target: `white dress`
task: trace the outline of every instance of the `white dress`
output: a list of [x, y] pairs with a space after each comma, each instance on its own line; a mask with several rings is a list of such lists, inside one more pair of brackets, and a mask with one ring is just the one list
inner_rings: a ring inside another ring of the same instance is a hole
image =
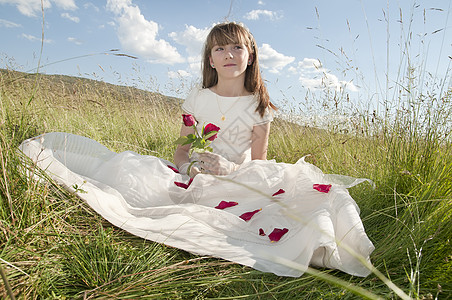
[[[271, 161], [250, 161], [249, 146], [247, 137], [252, 126], [271, 121], [271, 115], [267, 113], [262, 119], [254, 112], [255, 102], [253, 96], [238, 98], [217, 97], [211, 90], [196, 90], [188, 98], [182, 107], [186, 112], [194, 114], [201, 127], [208, 121], [220, 127], [218, 137], [212, 144], [215, 151], [242, 165], [239, 170], [227, 176], [214, 176], [200, 173], [190, 184], [188, 176], [176, 173], [174, 164], [158, 157], [141, 155], [130, 151], [115, 153], [91, 139], [66, 133], [49, 133], [24, 141], [19, 148], [53, 178], [83, 199], [97, 212], [114, 225], [140, 237], [175, 247], [197, 254], [218, 257], [279, 275], [297, 277], [304, 273], [308, 265], [339, 269], [355, 276], [366, 276], [371, 272], [360, 261], [369, 262], [369, 256], [375, 248], [365, 233], [359, 214], [359, 208], [346, 189], [365, 180], [345, 176], [324, 174], [317, 168], [301, 159], [296, 164], [278, 163]], [[231, 148], [231, 142], [237, 146]]]

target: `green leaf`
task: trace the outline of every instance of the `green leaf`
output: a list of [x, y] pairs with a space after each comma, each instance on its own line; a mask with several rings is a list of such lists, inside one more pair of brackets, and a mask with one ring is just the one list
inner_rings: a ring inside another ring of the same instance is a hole
[[206, 135], [202, 137], [205, 139], [207, 139], [213, 136], [219, 132], [217, 131], [211, 131]]
[[203, 125], [201, 132], [201, 136], [205, 136], [204, 135], [205, 126]]
[[178, 144], [185, 144], [188, 140], [189, 139], [185, 136], [182, 136], [180, 137], [173, 143]]
[[192, 148], [196, 148], [203, 149], [204, 147], [204, 145], [202, 143], [202, 139], [196, 139], [192, 144]]

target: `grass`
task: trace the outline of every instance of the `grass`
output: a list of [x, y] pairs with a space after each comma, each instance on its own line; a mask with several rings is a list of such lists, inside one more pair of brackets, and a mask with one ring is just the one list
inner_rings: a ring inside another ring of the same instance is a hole
[[[285, 299], [350, 298], [356, 297], [349, 284], [383, 298], [396, 298], [395, 292], [375, 275], [364, 278], [357, 278], [332, 270], [323, 270], [318, 274], [306, 274], [299, 278], [283, 278], [217, 259], [194, 256], [186, 252], [137, 238], [110, 225], [82, 201], [57, 185], [43, 173], [21, 163], [22, 156], [16, 150], [22, 140], [44, 132], [65, 131], [90, 137], [117, 151], [131, 150], [170, 159], [175, 146], [172, 142], [178, 134], [180, 109], [178, 99], [168, 99], [162, 95], [81, 79], [50, 77], [39, 75], [37, 79], [12, 71], [3, 71], [0, 78], [1, 94], [1, 165], [0, 194], [1, 198], [0, 221], [1, 265], [17, 298], [150, 298]], [[368, 234], [377, 247], [371, 258], [374, 266], [407, 294], [418, 299], [433, 297], [445, 298], [452, 291], [451, 264], [452, 208], [451, 193], [452, 163], [449, 140], [437, 142], [434, 134], [422, 136], [402, 136], [396, 126], [379, 135], [348, 134], [300, 126], [278, 119], [272, 126], [269, 149], [269, 158], [292, 163], [302, 156], [311, 154], [306, 158], [327, 172], [372, 178], [377, 188], [364, 184], [350, 190], [361, 208], [363, 221]], [[27, 170], [45, 179], [40, 181], [28, 174]], [[450, 101], [450, 93], [446, 93], [444, 101]], [[332, 282], [323, 276], [332, 276]], [[3, 286], [0, 292], [7, 295]]]

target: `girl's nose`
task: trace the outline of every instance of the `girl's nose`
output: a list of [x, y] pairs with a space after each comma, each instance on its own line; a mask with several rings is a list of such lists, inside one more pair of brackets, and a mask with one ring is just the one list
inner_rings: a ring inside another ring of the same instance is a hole
[[228, 51], [226, 57], [229, 58], [233, 58], [233, 55], [231, 51]]

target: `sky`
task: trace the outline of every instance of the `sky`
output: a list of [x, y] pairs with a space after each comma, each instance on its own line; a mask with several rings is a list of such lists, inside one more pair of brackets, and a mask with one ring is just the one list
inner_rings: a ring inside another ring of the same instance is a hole
[[185, 97], [192, 86], [200, 82], [200, 60], [203, 43], [210, 28], [215, 24], [226, 20], [243, 23], [252, 33], [257, 41], [260, 64], [272, 101], [279, 107], [305, 99], [307, 94], [321, 94], [326, 90], [347, 94], [361, 101], [381, 101], [381, 96], [374, 96], [377, 92], [386, 90], [408, 66], [402, 62], [408, 56], [412, 65], [421, 68], [434, 77], [449, 79], [447, 85], [451, 86], [449, 73], [452, 59], [452, 17], [450, 11], [452, 0], [277, 0], [195, 0], [191, 1], [119, 0], [0, 0], [0, 67], [21, 71], [80, 76], [122, 85], [129, 85], [181, 98]]

